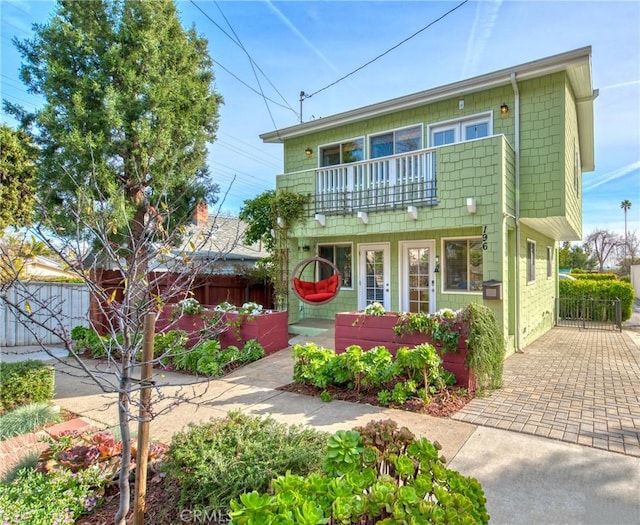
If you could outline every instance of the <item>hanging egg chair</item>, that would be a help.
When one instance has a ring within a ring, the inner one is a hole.
[[[340,289],[341,283],[340,273],[334,263],[321,257],[316,256],[301,261],[295,268],[293,272],[291,281],[292,289],[297,297],[302,301],[311,305],[319,305],[327,303],[333,300],[337,295]],[[301,279],[305,271],[313,264],[313,276],[318,275],[317,270],[319,265],[331,271],[332,275],[328,278],[317,281],[307,281]]]

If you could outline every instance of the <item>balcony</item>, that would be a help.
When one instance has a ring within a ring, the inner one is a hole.
[[[431,149],[346,164],[324,167],[316,170],[315,212],[327,215],[340,215],[351,214],[357,211],[380,211],[412,205],[419,206],[436,206],[436,151]]]

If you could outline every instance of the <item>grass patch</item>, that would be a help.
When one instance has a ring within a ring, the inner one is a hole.
[[[32,432],[49,423],[59,422],[61,418],[58,410],[46,402],[37,402],[21,406],[1,416],[0,417],[0,440],[5,440],[15,436]]]

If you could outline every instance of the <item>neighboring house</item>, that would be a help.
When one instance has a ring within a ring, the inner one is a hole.
[[[62,265],[55,261],[42,256],[36,256],[26,260],[22,266],[20,274],[23,279],[45,279],[50,280],[56,278],[72,278],[77,279],[78,277],[77,273],[65,270]]]
[[[181,267],[182,255],[186,254],[190,260],[192,265],[198,268],[198,272],[220,275],[243,275],[255,267],[257,262],[269,255],[260,242],[249,246],[244,243],[244,235],[247,225],[238,218],[225,215],[210,215],[206,203],[199,203],[196,208],[194,215],[193,224],[188,230],[184,237],[182,246],[172,251],[169,257],[160,258],[159,265],[154,267],[156,271],[165,271]]]
[[[314,252],[335,262],[342,275],[342,287],[336,299],[321,306],[305,305],[290,295],[290,323],[302,317],[332,318],[336,312],[360,310],[373,301],[382,302],[387,310],[434,312],[444,307],[456,309],[474,301],[490,306],[503,326],[509,352],[525,346],[554,326],[558,276],[556,241],[582,239],[582,173],[594,169],[593,102],[598,93],[592,89],[591,47],[584,48],[260,135],[266,143],[284,143],[284,174],[277,176],[276,187],[311,196],[307,217],[290,230],[290,269]]]

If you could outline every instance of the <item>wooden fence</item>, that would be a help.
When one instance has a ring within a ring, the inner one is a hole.
[[[41,282],[30,282],[20,282],[8,289],[6,300],[0,298],[0,347],[29,346],[39,344],[58,344],[62,342],[60,335],[68,334],[72,328],[78,325],[89,326],[89,289],[81,284]],[[9,303],[18,305],[20,309],[31,311],[30,315],[22,315],[10,307]]]
[[[274,309],[273,294],[273,288],[271,284],[264,282],[253,282],[240,275],[203,275],[197,277],[189,287],[173,294],[168,303],[174,303],[186,297],[193,297],[202,304],[208,306],[214,306],[226,301],[238,307],[247,302],[254,302],[260,304],[266,309]],[[124,287],[124,283],[120,272],[116,270],[96,270],[91,278],[104,289],[107,296],[118,302],[122,300]],[[91,300],[90,315],[91,321],[96,330],[103,335],[107,333],[109,305],[99,303],[96,297],[92,296]],[[157,294],[162,295],[168,287],[173,285],[178,277],[171,273],[158,273],[149,275],[149,281]]]

